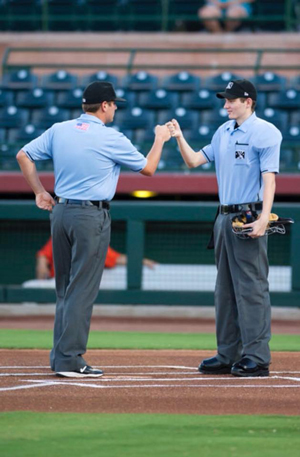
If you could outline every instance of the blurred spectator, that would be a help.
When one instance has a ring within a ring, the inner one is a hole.
[[[250,3],[252,3],[256,0],[206,0],[206,5],[199,9],[198,14],[199,18],[203,21],[204,27],[208,30],[214,33],[218,33],[234,31],[236,29],[240,26],[241,22],[238,18],[246,18],[251,14],[252,10]],[[226,19],[224,22],[224,28],[222,25],[222,19]],[[227,19],[232,18],[232,21]]]
[[[52,245],[52,241],[51,236],[44,246],[37,252],[36,257],[36,279],[48,279],[54,277],[54,267]],[[127,256],[116,251],[109,246],[108,248],[107,255],[105,261],[105,268],[113,268],[119,265],[127,265]],[[153,269],[157,263],[152,260],[144,258],[142,263],[149,268]]]

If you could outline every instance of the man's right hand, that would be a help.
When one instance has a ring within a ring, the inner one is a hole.
[[[55,201],[51,195],[47,192],[46,191],[36,194],[36,205],[41,209],[51,211],[53,207],[54,205],[55,207]]]
[[[155,133],[156,137],[160,138],[165,142],[170,140],[171,136],[170,132],[167,126],[165,125],[157,125],[155,128]]]
[[[176,119],[172,119],[172,121],[171,121],[166,124],[172,137],[177,138],[182,137],[183,135],[179,124]]]

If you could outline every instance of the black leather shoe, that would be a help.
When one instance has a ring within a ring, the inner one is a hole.
[[[235,376],[244,377],[252,377],[256,376],[258,377],[269,376],[269,365],[267,364],[257,364],[249,358],[244,356],[241,360],[233,364],[231,371],[231,374]]]
[[[61,377],[80,378],[95,377],[99,377],[103,375],[104,374],[102,370],[92,368],[91,366],[86,366],[82,368],[81,369],[72,371],[56,372],[56,375]]]
[[[218,360],[217,357],[211,357],[213,358],[204,359],[200,365],[199,366],[199,372],[203,374],[230,374],[231,372],[231,364],[229,365],[223,363]]]

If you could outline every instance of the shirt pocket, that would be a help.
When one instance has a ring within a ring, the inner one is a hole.
[[[249,144],[245,143],[237,143],[235,144],[234,157],[234,164],[238,166],[247,165],[249,165]]]

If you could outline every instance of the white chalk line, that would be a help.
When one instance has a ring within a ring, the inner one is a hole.
[[[27,384],[18,386],[0,388],[0,391],[10,391],[34,388],[56,386],[73,386],[108,389],[151,388],[157,388],[161,387],[168,388],[180,387],[191,388],[273,388],[299,388],[300,384],[278,385],[270,384],[272,385],[261,384],[263,381],[278,380],[284,380],[300,382],[300,377],[285,376],[287,375],[300,373],[299,371],[281,371],[271,372],[271,377],[247,377],[243,378],[239,377],[220,376],[214,377],[200,374],[196,377],[160,378],[156,376],[168,375],[178,375],[178,372],[158,372],[128,373],[121,374],[117,372],[112,372],[100,379],[97,379],[98,384],[95,383],[95,379],[90,378],[75,382],[70,380],[44,380],[28,379],[23,381]],[[180,371],[180,375],[194,375],[198,370],[194,367],[159,365],[135,365],[131,366],[100,366],[103,368],[111,368],[115,370],[121,368],[131,369],[138,368],[159,368],[181,370],[192,370],[193,372]],[[0,376],[5,377],[27,377],[56,376],[55,373],[1,373]],[[0,369],[49,369],[49,366],[1,366]],[[226,382],[231,382],[231,384],[216,385],[206,383],[216,380]],[[244,383],[249,380],[259,382],[260,384],[248,385]],[[149,383],[141,385],[127,384],[128,383],[138,383]],[[123,381],[124,385],[112,385]],[[197,384],[191,384],[192,381],[197,381]],[[186,384],[178,384],[178,382],[182,383],[184,380]],[[237,382],[243,382],[239,386]],[[151,378],[151,374],[156,377]],[[113,383],[108,386],[107,383]]]
[[[141,388],[139,389],[150,388],[176,388],[180,387],[187,388],[216,388],[220,389],[237,388],[249,388],[253,389],[262,388],[300,388],[300,384],[298,385],[279,385],[275,386],[267,385],[225,385],[214,384],[204,385],[198,383],[189,385],[185,384],[156,384],[116,386],[111,386],[95,384],[88,384],[80,382],[73,382],[60,381],[56,382],[52,382],[20,386],[8,388],[4,388],[0,389],[1,390],[17,390],[36,387],[47,387],[55,385],[56,386],[70,386],[97,389],[134,389]]]

